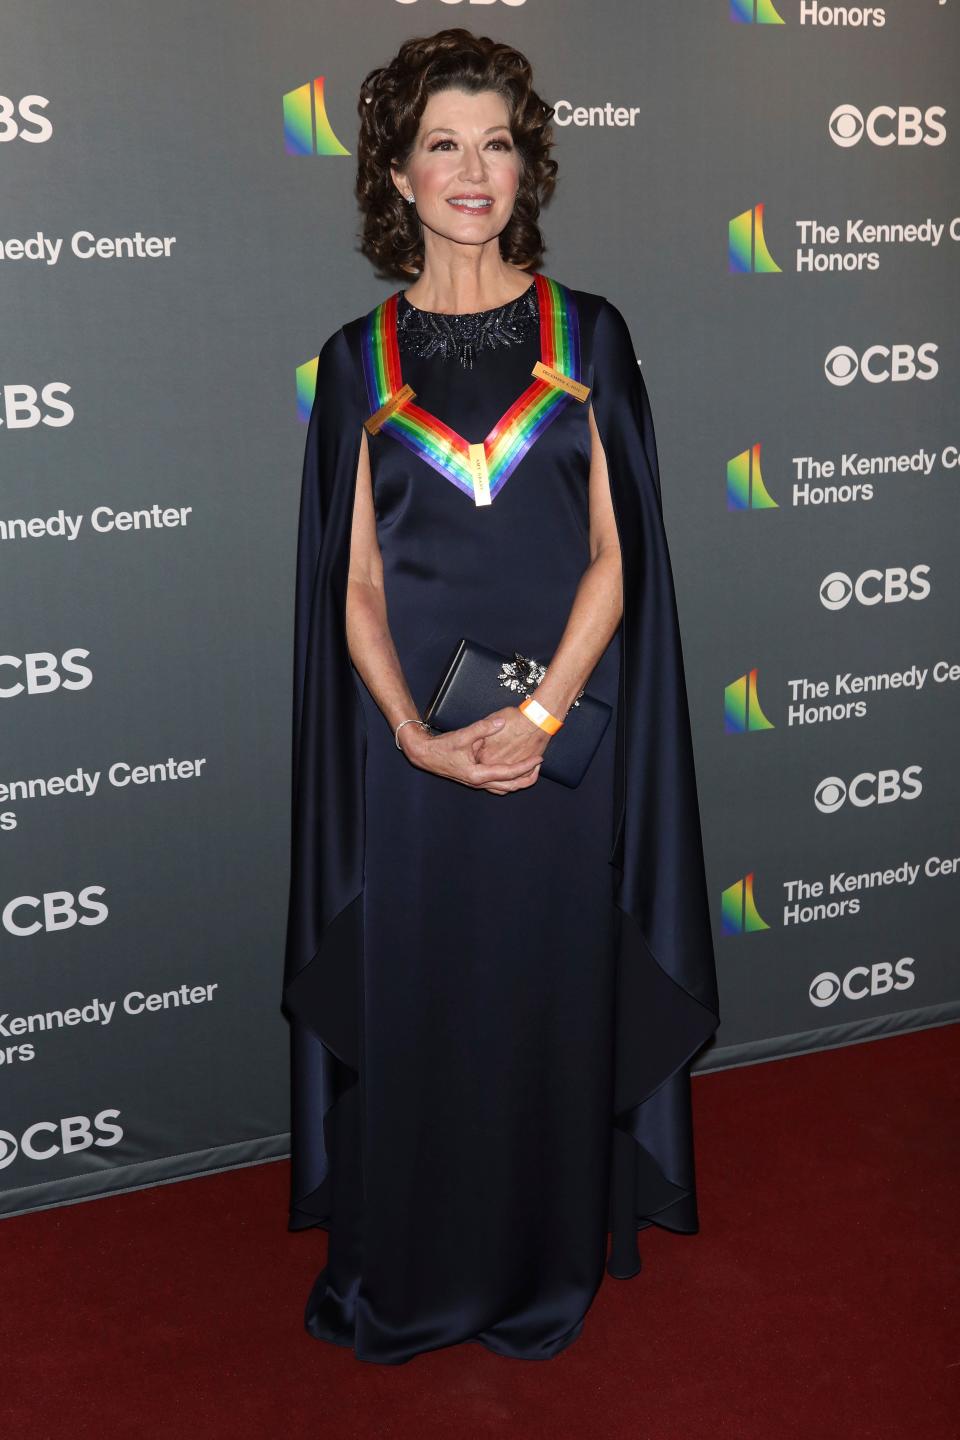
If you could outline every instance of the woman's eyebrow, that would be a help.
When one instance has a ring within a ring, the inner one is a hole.
[[[451,127],[432,127],[426,134],[424,138],[435,132],[442,132],[452,134],[460,133]],[[506,123],[489,127],[482,133],[490,133],[497,130],[508,129]]]

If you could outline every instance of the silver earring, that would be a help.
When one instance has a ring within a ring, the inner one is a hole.
[[[406,198],[407,203],[413,203],[415,198],[412,193],[404,198]]]

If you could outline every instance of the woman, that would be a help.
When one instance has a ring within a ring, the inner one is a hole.
[[[624,318],[610,301],[543,275],[539,209],[555,185],[549,118],[521,53],[461,28],[409,41],[361,87],[357,191],[365,218],[361,249],[387,276],[415,281],[334,333],[321,348],[304,464],[296,597],[293,860],[284,1001],[293,1026],[292,1228],[326,1227],[329,1253],[306,1303],[307,1332],[383,1364],[467,1340],[514,1358],[550,1358],[577,1338],[604,1271],[626,1279],[640,1270],[635,1231],[652,1223],[687,1234],[698,1229],[687,1064],[719,1022],[682,659],[649,406]],[[504,688],[502,704],[460,729],[439,733],[422,715],[461,638],[549,665],[527,697]],[[611,706],[612,717],[579,785],[572,789],[540,774],[549,743],[584,689]],[[555,378],[535,385],[547,421],[516,408],[545,357]],[[512,415],[509,450],[496,440]]]

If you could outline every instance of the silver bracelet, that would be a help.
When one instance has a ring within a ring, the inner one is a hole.
[[[399,723],[394,732],[395,743],[398,749],[402,749],[399,743],[399,730],[404,725],[410,723],[416,723],[428,731],[432,730],[428,723],[417,718],[407,719]]]

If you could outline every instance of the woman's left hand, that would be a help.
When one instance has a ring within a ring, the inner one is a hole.
[[[516,705],[509,705],[490,713],[486,718],[502,716],[504,720],[503,727],[499,731],[480,740],[475,749],[475,760],[485,764],[511,764],[527,758],[533,759],[542,755],[552,737],[526,717]],[[482,788],[498,794],[511,793],[494,782]]]

